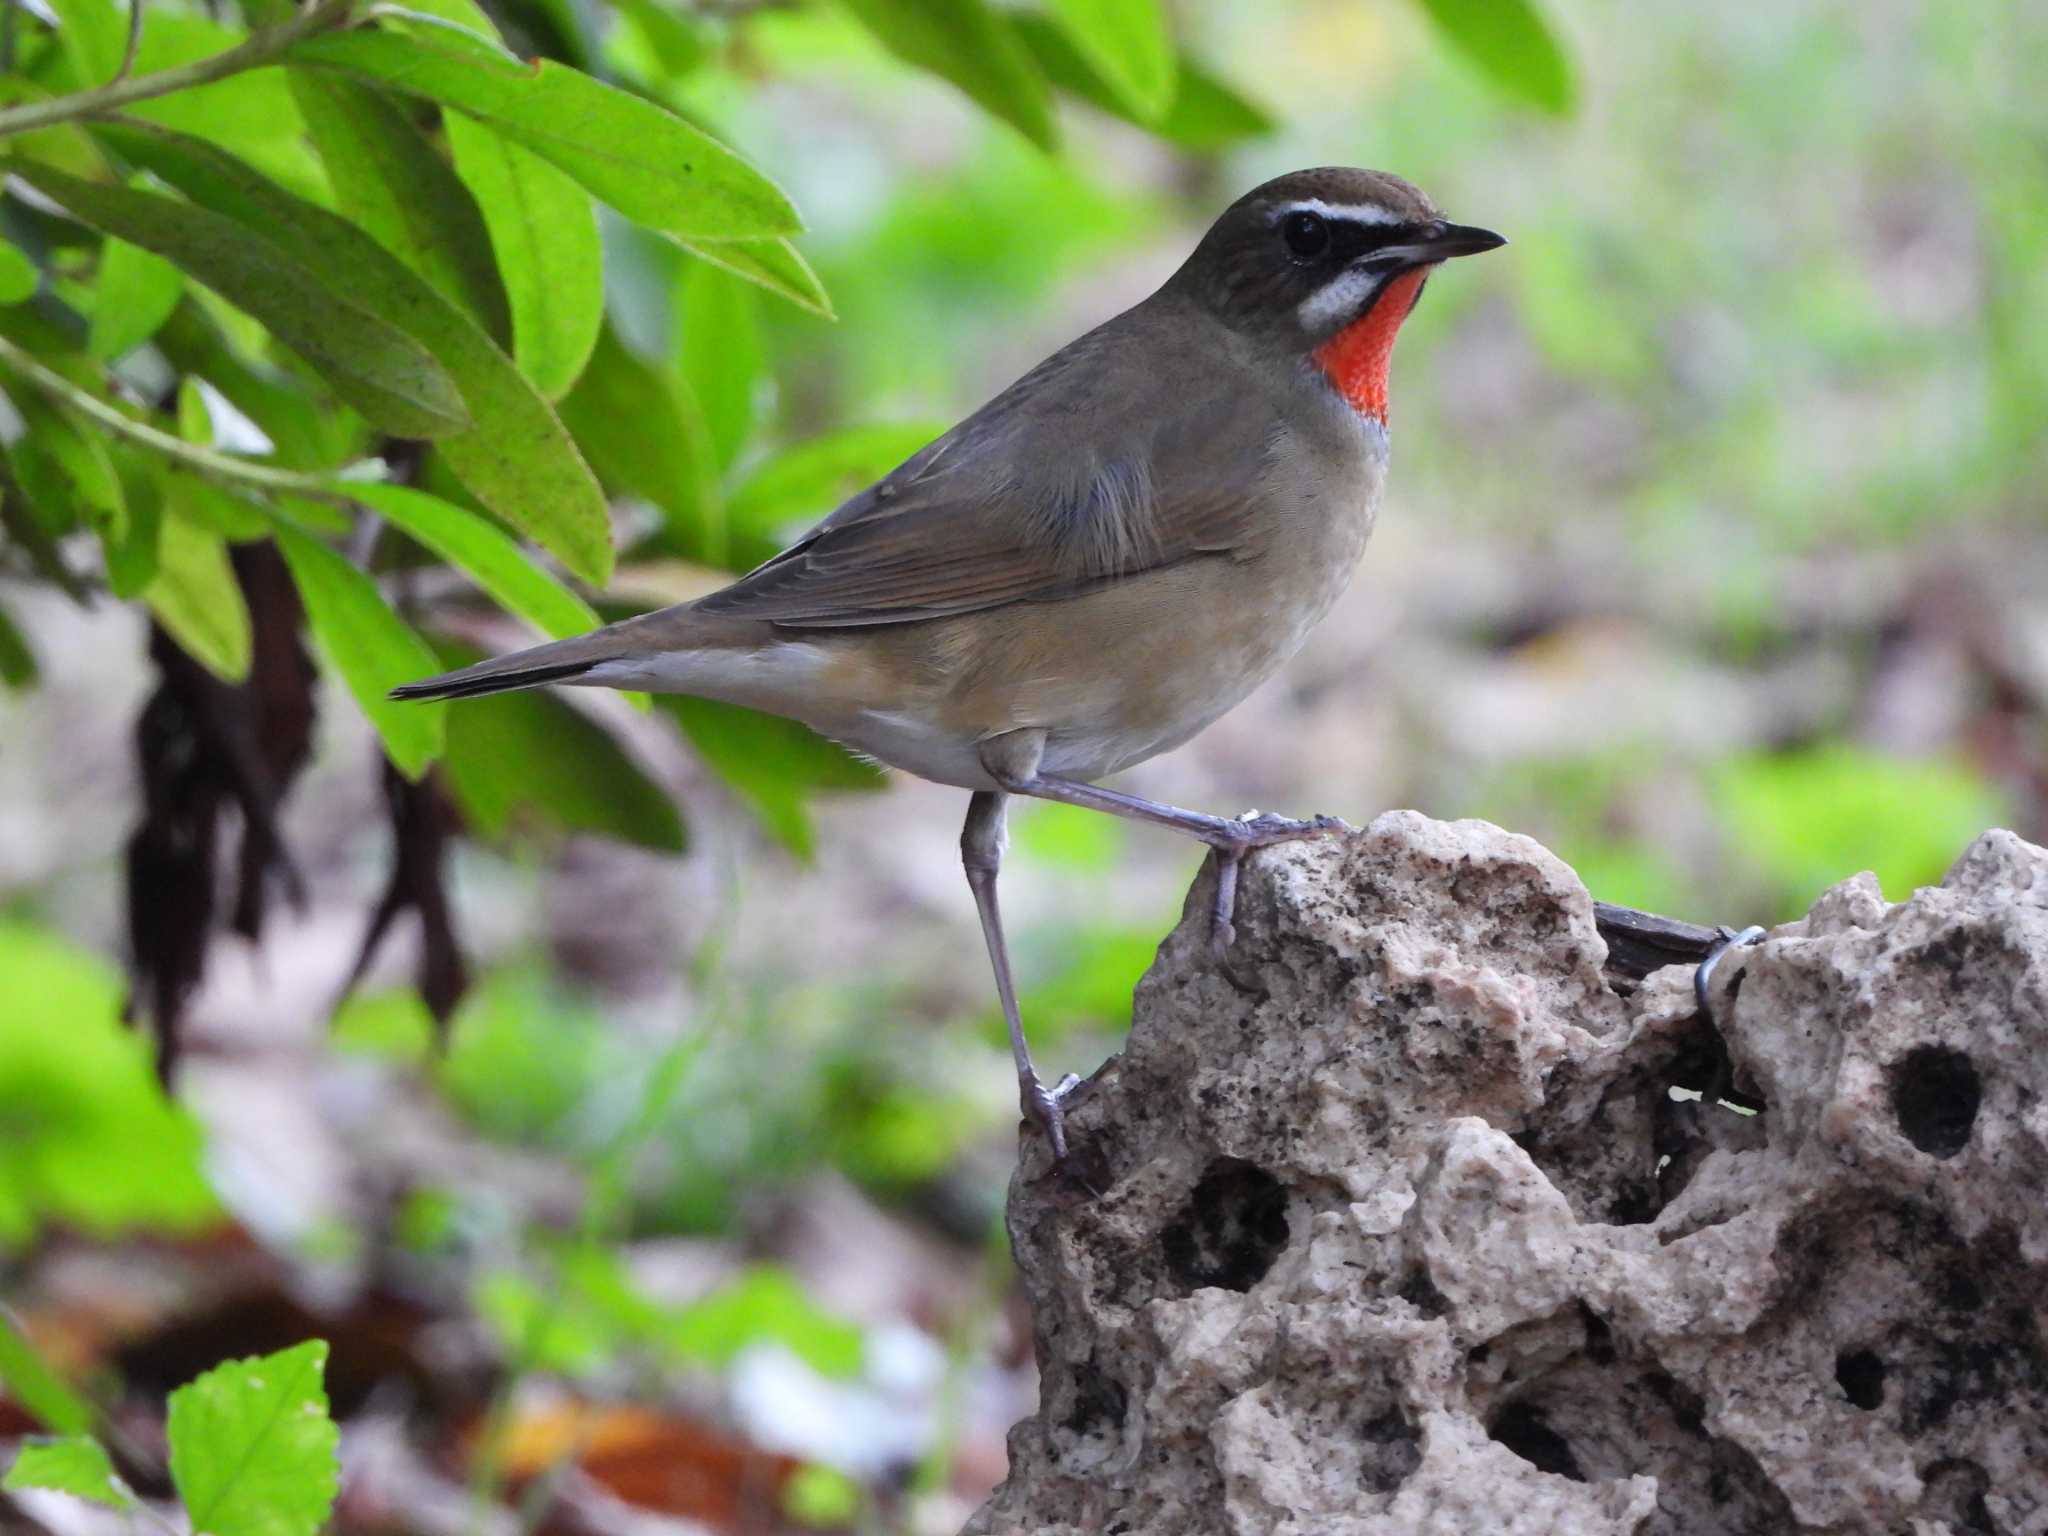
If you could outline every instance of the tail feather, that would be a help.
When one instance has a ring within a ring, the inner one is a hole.
[[[392,688],[390,697],[400,700],[465,699],[577,679],[621,653],[620,626],[614,626],[495,657],[440,675]]]
[[[590,660],[510,667],[500,666],[517,658],[499,658],[393,688],[389,696],[395,700],[467,699],[570,680],[588,672],[597,662]]]

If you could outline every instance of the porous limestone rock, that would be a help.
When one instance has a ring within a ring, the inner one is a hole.
[[[975,1536],[1289,1534],[1301,1536],[1846,1533],[2048,1536],[2048,854],[2003,831],[1981,837],[1940,886],[1889,907],[1868,875],[1847,881],[1757,947],[1729,952],[1714,978],[1719,1031],[1697,1016],[1685,968],[1619,990],[1607,976],[1590,898],[1571,870],[1537,844],[1486,825],[1393,812],[1352,837],[1267,850],[1246,868],[1228,971],[1208,957],[1203,888],[1139,989],[1129,1046],[1070,1101],[1075,1162],[1061,1175],[1032,1133],[1010,1196],[1010,1233],[1035,1316],[1042,1407],[1011,1433],[1011,1476],[967,1527]]]

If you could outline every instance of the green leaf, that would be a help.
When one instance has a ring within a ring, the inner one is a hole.
[[[157,253],[254,316],[323,375],[349,403],[392,432],[415,437],[440,436],[469,424],[461,392],[435,358],[408,335],[341,294],[351,290],[326,284],[269,239],[219,213],[155,193],[84,181],[35,162],[16,160],[14,172],[91,226]]]
[[[466,572],[503,608],[524,618],[552,639],[568,638],[598,627],[601,621],[588,604],[531,561],[517,543],[485,519],[436,496],[406,487],[336,480],[331,487],[375,511],[439,557]]]
[[[472,828],[493,840],[511,833],[591,833],[667,853],[680,853],[687,847],[684,827],[671,797],[629,758],[610,734],[545,690],[533,690],[471,700],[450,714],[443,768],[449,784]],[[478,659],[476,651],[446,643],[437,647],[443,667],[457,667]]]
[[[748,241],[678,241],[679,246],[699,259],[736,274],[825,319],[835,318],[826,290],[800,251],[786,238]]]
[[[323,184],[320,168],[304,138],[304,125],[282,70],[267,68],[239,71],[215,82],[129,105],[124,111],[137,118],[211,140],[254,162],[307,195],[319,195]],[[245,30],[144,0],[149,13],[136,63],[137,75],[184,66],[216,55],[246,39]]]
[[[251,618],[220,534],[173,516],[164,519],[160,531],[157,571],[141,595],[153,614],[185,651],[226,682],[241,683],[249,676],[252,651]]]
[[[817,789],[875,789],[887,782],[881,770],[798,722],[714,701],[678,695],[657,695],[655,705],[673,716],[707,763],[751,809],[767,832],[797,856],[808,860],[815,848],[815,833],[804,802]]]
[[[0,1091],[0,1239],[0,1249],[31,1241],[47,1224],[105,1239],[147,1227],[192,1233],[217,1221],[220,1213],[201,1169],[202,1133],[189,1113],[165,1099],[145,1037],[120,1023],[124,986],[104,960],[20,921],[0,923]],[[0,1328],[0,1378],[54,1430],[72,1434],[86,1428],[91,1413]]]
[[[0,681],[10,688],[21,689],[32,686],[38,680],[39,672],[36,656],[18,626],[4,608],[0,608]]]
[[[1986,828],[2008,822],[2012,808],[2000,790],[1963,762],[1891,756],[1846,742],[1831,742],[1793,752],[1737,756],[1716,767],[1711,779],[1712,799],[1731,841],[1772,883],[1786,917],[1802,913],[1820,891],[1861,870],[1873,871],[1890,900],[1903,900],[1918,886],[1936,883],[1967,844]]]
[[[97,1441],[81,1434],[59,1438],[34,1437],[25,1441],[0,1487],[7,1489],[44,1489],[62,1492],[116,1509],[133,1508],[134,1498],[117,1478],[106,1452]]]
[[[40,274],[34,262],[16,246],[0,239],[0,305],[11,305],[21,303],[34,296],[39,286]]]
[[[7,1310],[0,1306],[0,1384],[12,1400],[48,1428],[68,1437],[85,1435],[95,1419],[92,1406],[55,1373]],[[6,934],[0,931],[0,946],[5,944]]]
[[[1417,0],[1445,37],[1502,90],[1556,116],[1569,115],[1574,105],[1575,87],[1569,62],[1533,0]]]
[[[152,337],[174,311],[183,292],[183,279],[177,267],[161,257],[128,242],[109,237],[103,245],[86,345],[89,355],[107,362],[121,356]]]
[[[373,581],[317,540],[281,523],[276,536],[304,603],[314,638],[330,666],[338,673],[381,737],[390,760],[411,779],[418,779],[443,749],[446,706],[438,703],[411,703],[389,700],[391,688],[439,671],[433,651],[388,606]]]
[[[291,376],[238,353],[214,318],[190,294],[156,336],[156,346],[183,375],[203,377],[226,401],[250,419],[271,442],[276,461],[287,467],[309,470],[329,469],[360,455],[368,446],[368,426],[352,411],[326,406]]]
[[[1196,60],[1182,54],[1178,62],[1175,94],[1166,110],[1155,122],[1140,118],[1076,49],[1066,33],[1045,16],[1017,12],[1010,22],[1048,78],[1058,87],[1102,110],[1149,129],[1161,138],[1193,150],[1212,151],[1272,132],[1277,125],[1271,115],[1213,75]]]
[[[731,496],[725,509],[736,563],[749,568],[772,556],[787,544],[792,531],[821,518],[850,496],[886,474],[945,431],[945,424],[912,422],[863,425],[844,428],[806,440],[764,461]]]
[[[456,112],[443,120],[458,171],[480,207],[510,306],[514,356],[521,370],[545,397],[558,400],[574,383],[588,359],[604,319],[603,251],[595,210],[588,194],[573,180],[524,146]]]
[[[288,70],[291,88],[326,169],[339,209],[503,344],[512,338],[505,291],[493,264],[484,219],[462,181],[400,105],[384,93],[326,72]]]
[[[1078,50],[1134,117],[1146,125],[1158,122],[1176,95],[1177,62],[1161,0],[1048,0],[1051,13]]]
[[[722,1367],[747,1347],[766,1340],[781,1343],[823,1375],[843,1377],[859,1373],[865,1347],[860,1328],[817,1307],[787,1271],[770,1266],[755,1266],[715,1294],[679,1310],[665,1330],[667,1344],[682,1358]]]
[[[781,190],[739,156],[667,110],[548,59],[522,64],[493,57],[456,41],[356,30],[307,38],[290,51],[292,61],[339,71],[437,101],[475,118],[548,160],[629,219],[672,235],[698,239],[752,238],[796,233],[802,225]]]
[[[163,477],[162,493],[166,511],[174,518],[180,518],[231,543],[249,543],[269,538],[271,530],[270,518],[263,506],[188,473],[172,470]]]
[[[661,509],[667,517],[661,543],[669,552],[710,565],[722,565],[728,556],[724,528],[718,505],[714,459],[708,429],[694,400],[672,372],[647,361],[626,347],[606,326],[578,383],[561,402],[560,412],[603,482],[617,494],[639,497]]]
[[[756,397],[764,381],[766,362],[752,286],[732,275],[699,261],[683,265],[675,307],[678,333],[676,351],[683,377],[702,412],[715,461],[721,471],[731,466],[748,440],[756,414]]]
[[[1031,142],[1051,154],[1059,142],[1047,82],[1002,15],[980,0],[845,0],[849,9],[886,48],[904,61],[948,80],[989,112],[1012,125]]]
[[[271,1355],[226,1362],[170,1394],[167,1425],[171,1473],[194,1530],[209,1536],[315,1536],[332,1509],[339,1487],[338,1430],[330,1416],[322,1379],[328,1355],[328,1343],[317,1338]]]
[[[53,8],[60,19],[59,36],[79,86],[90,88],[106,84],[118,70],[126,45],[126,17],[111,0],[53,0]]]
[[[201,141],[160,132],[120,135],[123,147],[196,201],[244,226],[272,231],[278,244],[335,290],[349,292],[431,351],[453,378],[474,422],[469,430],[441,438],[437,451],[485,506],[556,554],[577,576],[601,585],[613,567],[609,514],[601,489],[561,420],[515,365],[469,317],[352,223],[290,194],[237,160]]]
[[[121,543],[129,533],[130,515],[125,489],[106,446],[105,435],[96,426],[82,423],[29,387],[18,387],[11,393],[28,432],[12,449],[20,478],[31,499],[44,506],[73,509],[79,518],[112,546]]]

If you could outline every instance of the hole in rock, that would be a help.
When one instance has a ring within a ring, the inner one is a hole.
[[[1954,1157],[1968,1145],[1981,1100],[1981,1080],[1968,1055],[1947,1047],[1924,1045],[1915,1047],[1892,1066],[1889,1080],[1892,1109],[1903,1133],[1917,1149],[1940,1160]]]
[[[1587,1480],[1568,1442],[1550,1424],[1540,1408],[1528,1402],[1515,1402],[1503,1408],[1489,1427],[1489,1436],[1519,1457],[1544,1472],[1583,1482]]]
[[[1088,1364],[1075,1373],[1072,1405],[1060,1426],[1080,1438],[1114,1433],[1122,1427],[1128,1404],[1128,1395],[1121,1383],[1100,1369],[1095,1356],[1091,1354]]]
[[[1172,1223],[1162,1232],[1161,1245],[1169,1275],[1186,1289],[1214,1287],[1243,1292],[1251,1289],[1268,1271],[1288,1241],[1287,1192],[1275,1177],[1254,1165],[1237,1159],[1220,1159],[1207,1170]]]
[[[1886,1370],[1883,1361],[1874,1353],[1868,1350],[1838,1352],[1835,1368],[1835,1378],[1854,1407],[1867,1411],[1874,1410],[1882,1405]]]
[[[1951,1458],[1927,1465],[1919,1472],[1925,1487],[1921,1508],[1929,1514],[1945,1520],[1953,1531],[1979,1536],[2002,1536],[1990,1514],[1985,1497],[1991,1480],[1982,1466],[1965,1458]]]
[[[1396,1492],[1421,1463],[1420,1432],[1398,1412],[1391,1410],[1366,1420],[1359,1430],[1365,1445],[1365,1454],[1361,1461],[1361,1479],[1370,1491],[1383,1494]]]

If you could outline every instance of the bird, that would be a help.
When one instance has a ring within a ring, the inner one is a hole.
[[[960,846],[1009,1036],[1023,1113],[1048,1136],[1056,1165],[1069,1155],[1062,1104],[1077,1078],[1046,1087],[1028,1050],[996,894],[1011,797],[1034,797],[1164,826],[1206,844],[1217,867],[1208,931],[1219,957],[1229,953],[1239,866],[1253,849],[1344,829],[1335,818],[1225,817],[1154,802],[1097,782],[1183,744],[1243,699],[1294,654],[1347,588],[1378,516],[1389,456],[1388,374],[1395,337],[1439,264],[1506,244],[1494,231],[1448,221],[1420,189],[1391,172],[1324,166],[1277,176],[1232,202],[1156,292],[1068,344],[754,570],[698,599],[395,688],[393,698],[457,700],[550,684],[690,694],[791,717],[881,763],[970,793]]]

